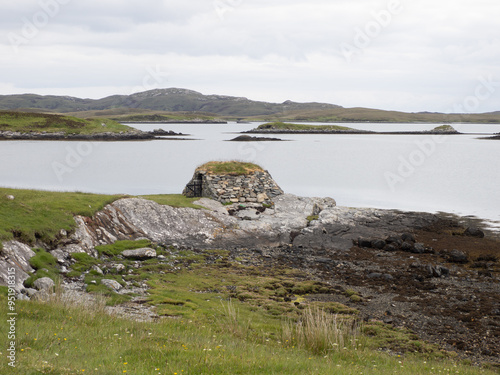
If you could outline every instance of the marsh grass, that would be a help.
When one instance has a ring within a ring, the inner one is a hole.
[[[318,307],[308,307],[303,312],[301,316],[297,321],[291,320],[287,320],[282,323],[282,341],[291,343],[300,348],[308,350],[317,355],[322,355],[345,349],[358,349],[356,342],[360,332],[358,321],[350,316],[335,314],[331,314]]]

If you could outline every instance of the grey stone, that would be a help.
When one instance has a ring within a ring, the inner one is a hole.
[[[421,243],[416,243],[413,247],[412,252],[418,254],[423,254],[425,251],[425,245]]]
[[[47,277],[43,277],[36,280],[35,281],[33,284],[34,288],[40,291],[47,291],[52,289],[55,285],[54,281],[51,279]]]
[[[37,290],[32,288],[26,288],[21,290],[21,293],[24,294],[30,298],[34,297],[34,296],[37,292]]]
[[[405,241],[401,246],[401,249],[404,251],[408,252],[412,252],[414,248],[414,244],[410,242]]]
[[[114,266],[114,267],[118,273],[119,273],[126,269],[125,265],[121,264],[118,264]]]
[[[415,237],[410,233],[403,233],[401,237],[402,241],[404,242],[408,242],[415,243]]]
[[[467,263],[468,261],[468,255],[463,252],[455,249],[451,251],[449,258],[450,261],[456,263]]]
[[[59,249],[57,250],[50,251],[50,254],[56,258],[58,263],[63,264],[67,264],[70,258],[70,255],[67,253]]]
[[[368,248],[370,248],[372,245],[372,241],[370,239],[362,238],[360,237],[357,242],[359,247]]]
[[[15,290],[19,291],[24,288],[23,282],[29,278],[29,273],[35,272],[28,261],[36,254],[30,249],[30,247],[17,241],[8,241],[3,243],[3,248],[0,254],[0,285],[6,286],[8,285],[9,277],[13,273],[8,271],[14,269],[14,273],[15,279],[12,285],[12,279],[10,279],[11,283],[9,286],[13,287]]]
[[[139,248],[141,249],[127,250],[123,251],[122,254],[125,258],[132,259],[137,259],[144,260],[149,259],[156,258],[157,255],[155,250],[151,248]]]
[[[100,267],[96,265],[95,265],[93,266],[92,266],[91,270],[96,272],[100,275],[104,275],[104,273]]]
[[[385,245],[386,247],[386,242],[384,240],[376,239],[371,241],[371,247],[375,249],[384,249]]]
[[[101,282],[102,285],[104,285],[110,289],[115,291],[119,291],[122,287],[117,281],[110,279],[102,279]]]
[[[469,227],[465,230],[464,235],[467,236],[480,238],[484,238],[485,236],[484,232],[479,229],[475,227]]]

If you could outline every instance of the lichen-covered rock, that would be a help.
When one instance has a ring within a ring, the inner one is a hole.
[[[30,248],[30,247],[17,241],[9,241],[3,243],[3,248],[0,254],[0,285],[7,286],[9,273],[9,269],[14,270],[15,280],[14,290],[15,289],[19,291],[24,288],[23,284],[25,280],[29,278],[29,273],[34,271],[29,262],[32,257],[36,255]]]
[[[155,250],[151,248],[139,248],[141,249],[127,250],[123,251],[122,254],[125,258],[132,259],[145,260],[149,259],[156,258],[157,254]]]
[[[33,284],[34,288],[40,291],[51,291],[55,284],[53,280],[47,277],[43,277],[36,280],[35,281]]]
[[[104,285],[110,289],[114,291],[118,291],[123,288],[122,287],[116,280],[108,279],[102,279],[101,282],[102,285]]]

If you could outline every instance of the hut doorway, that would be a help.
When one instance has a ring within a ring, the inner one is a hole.
[[[186,186],[187,190],[188,196],[193,197],[202,197],[203,187],[203,176],[201,173],[197,173],[194,179]]]

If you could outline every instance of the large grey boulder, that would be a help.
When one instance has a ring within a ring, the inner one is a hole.
[[[144,260],[155,258],[156,258],[157,254],[155,250],[151,248],[139,248],[141,249],[127,250],[123,251],[122,254],[125,258],[131,259]]]

